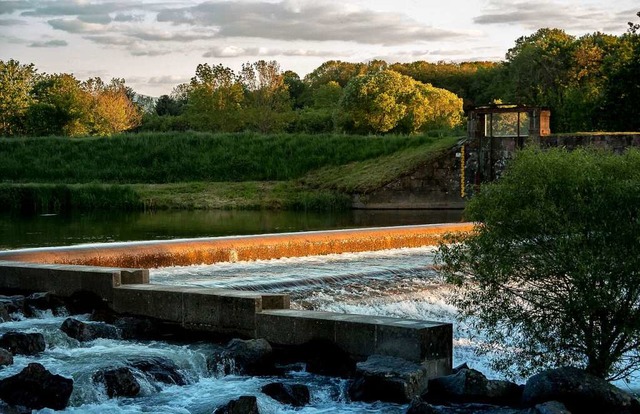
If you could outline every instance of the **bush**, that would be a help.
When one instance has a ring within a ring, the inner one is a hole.
[[[572,152],[558,149],[545,152],[530,150],[520,152],[499,181],[482,187],[480,194],[470,201],[465,214],[467,219],[476,221],[475,231],[465,238],[449,239],[455,243],[440,246],[439,257],[447,280],[458,286],[452,302],[459,308],[460,317],[485,334],[489,342],[479,352],[507,346],[509,350],[493,355],[493,368],[524,376],[542,368],[565,365],[583,366],[590,373],[606,379],[624,378],[640,367],[640,153],[633,149],[620,156],[605,152],[585,149]]]

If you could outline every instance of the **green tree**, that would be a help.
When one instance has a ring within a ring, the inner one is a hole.
[[[33,64],[24,65],[15,60],[11,59],[7,61],[0,60],[0,134],[5,136],[19,134],[25,132],[24,128],[25,118],[29,107],[35,102],[32,93],[33,88],[38,79],[37,72]]]
[[[222,65],[212,66],[208,64],[199,64],[196,69],[196,74],[191,80],[188,95],[188,103],[185,115],[193,128],[203,130],[231,132],[242,130],[244,122],[241,116],[241,112],[244,101],[244,88],[238,76],[229,68]]]
[[[510,96],[500,97],[507,102],[524,103],[534,105],[550,106],[555,115],[552,119],[552,130],[559,131],[571,130],[566,124],[564,100],[569,83],[570,75],[572,68],[572,61],[574,42],[574,37],[567,34],[562,30],[543,28],[529,36],[524,36],[516,40],[515,46],[508,51],[506,57],[506,66],[509,73],[508,77],[511,82]]]
[[[243,112],[252,129],[265,133],[283,131],[287,124],[291,121],[293,116],[291,99],[278,62],[260,60],[251,64],[243,64],[240,78],[245,90],[246,104]]]
[[[581,366],[594,375],[609,379],[625,378],[640,366],[640,152],[631,150],[622,155],[587,149],[572,151],[556,149],[548,151],[526,150],[519,153],[499,181],[483,186],[482,191],[471,200],[465,213],[466,219],[478,223],[470,235],[450,239],[452,243],[440,246],[439,257],[446,280],[457,286],[452,301],[458,308],[460,317],[488,339],[480,352],[500,349],[504,351],[493,355],[494,367],[506,372],[526,376],[542,368],[567,365]]]
[[[27,114],[27,127],[29,134],[38,136],[47,135],[81,136],[91,134],[91,112],[92,102],[91,95],[82,87],[80,82],[72,74],[59,74],[43,75],[34,87],[33,94],[36,102],[29,107]]]
[[[462,110],[462,100],[450,92],[417,82],[409,77],[390,70],[384,70],[359,76],[351,80],[345,89],[340,103],[341,123],[348,131],[364,133],[381,133],[390,132],[415,133],[423,129],[453,126],[460,122]]]

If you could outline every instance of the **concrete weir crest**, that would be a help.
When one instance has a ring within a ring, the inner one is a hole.
[[[102,298],[115,312],[154,318],[190,329],[251,338],[263,338],[277,345],[300,345],[313,340],[329,340],[359,360],[375,354],[398,357],[424,364],[432,377],[449,373],[452,362],[452,325],[448,323],[313,311],[291,310],[288,294],[251,292],[223,289],[160,285],[149,283],[149,270],[130,267],[153,267],[275,258],[424,246],[437,244],[445,233],[472,231],[472,223],[448,224],[283,234],[114,244],[32,249],[0,252],[0,288],[27,291],[47,291],[66,298],[81,290],[91,292]]]

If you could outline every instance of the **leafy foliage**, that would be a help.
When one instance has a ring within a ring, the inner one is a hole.
[[[494,347],[509,347],[508,351],[493,355],[494,368],[524,376],[545,367],[573,364],[582,366],[595,375],[608,379],[625,378],[640,366],[640,152],[633,149],[620,156],[595,150],[576,150],[572,152],[557,149],[546,152],[527,150],[519,153],[500,181],[484,186],[481,193],[471,200],[465,213],[467,219],[478,222],[473,233],[465,237],[449,240],[456,243],[441,246],[439,256],[446,279],[458,287],[452,302],[460,309],[460,317],[487,336],[488,342],[481,352],[488,352]]]
[[[342,123],[349,132],[372,133],[383,133],[391,131],[406,133],[415,133],[421,130],[445,126],[454,127],[461,121],[462,107],[462,100],[450,92],[417,82],[409,77],[390,70],[385,70],[378,72],[356,77],[350,81],[346,87],[340,103],[340,109],[343,117]]]

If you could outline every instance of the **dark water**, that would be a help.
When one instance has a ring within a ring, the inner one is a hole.
[[[68,215],[51,215],[25,216],[0,214],[0,249],[70,245],[76,244],[121,241],[150,240],[289,232],[367,227],[459,222],[463,213],[459,210],[358,210],[342,212],[324,213],[277,211],[217,211],[167,211],[148,213],[79,213]]]

